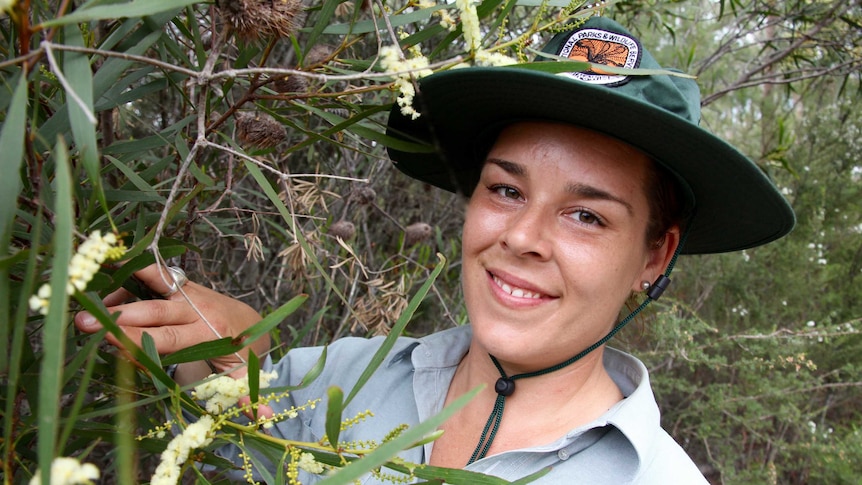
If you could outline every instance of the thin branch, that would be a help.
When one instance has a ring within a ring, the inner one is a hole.
[[[836,2],[833,8],[825,15],[823,19],[801,35],[796,41],[792,43],[782,50],[774,53],[763,62],[757,66],[741,75],[738,79],[722,90],[722,93],[710,96],[709,101],[711,102],[729,92],[739,89],[743,85],[749,82],[753,76],[773,66],[789,56],[804,44],[814,37],[829,24],[836,19],[836,13],[842,6],[849,9],[853,5],[847,5],[842,2]],[[706,104],[705,100],[702,105]]]
[[[70,85],[60,69],[52,51],[51,44],[46,42],[44,45],[46,56],[51,67],[52,72],[65,90],[67,95],[79,106],[86,116],[88,120],[94,125],[97,123],[95,116],[83,100],[79,97],[74,88]]]

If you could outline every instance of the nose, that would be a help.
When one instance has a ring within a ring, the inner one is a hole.
[[[552,255],[552,240],[550,234],[553,221],[549,219],[547,211],[537,206],[528,204],[522,210],[512,216],[508,222],[506,229],[501,235],[501,244],[504,248],[517,256],[540,260],[546,260]]]

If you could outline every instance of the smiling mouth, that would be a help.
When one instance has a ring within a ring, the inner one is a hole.
[[[541,299],[543,294],[516,287],[513,287],[503,281],[495,275],[491,274],[493,282],[501,289],[508,294],[518,298],[535,299]]]

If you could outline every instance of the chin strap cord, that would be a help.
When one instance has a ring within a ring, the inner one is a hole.
[[[493,409],[483,430],[478,443],[467,465],[485,457],[492,444],[501,423],[505,404],[505,398],[513,394],[515,390],[515,381],[520,379],[544,375],[564,368],[576,362],[603,345],[629,323],[653,301],[657,300],[667,288],[671,281],[669,277],[675,265],[688,234],[687,230],[682,236],[679,244],[664,274],[658,276],[654,284],[649,287],[646,298],[638,307],[622,320],[604,337],[568,360],[550,367],[537,371],[519,374],[508,377],[495,356],[488,354],[501,376],[494,385],[497,395]]]

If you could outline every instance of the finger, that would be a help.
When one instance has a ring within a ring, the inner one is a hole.
[[[251,419],[255,418],[252,412],[251,406],[251,400],[249,396],[243,396],[238,400],[238,405],[243,408],[243,411],[246,416]],[[272,418],[275,414],[273,408],[267,405],[258,404],[257,409],[257,416],[268,419]]]
[[[142,283],[158,294],[163,295],[169,293],[175,283],[171,272],[164,266],[153,264],[135,272],[135,277],[139,279]]]
[[[135,295],[123,288],[120,288],[115,291],[109,294],[102,299],[103,303],[108,307],[116,306],[129,301],[135,298]]]

